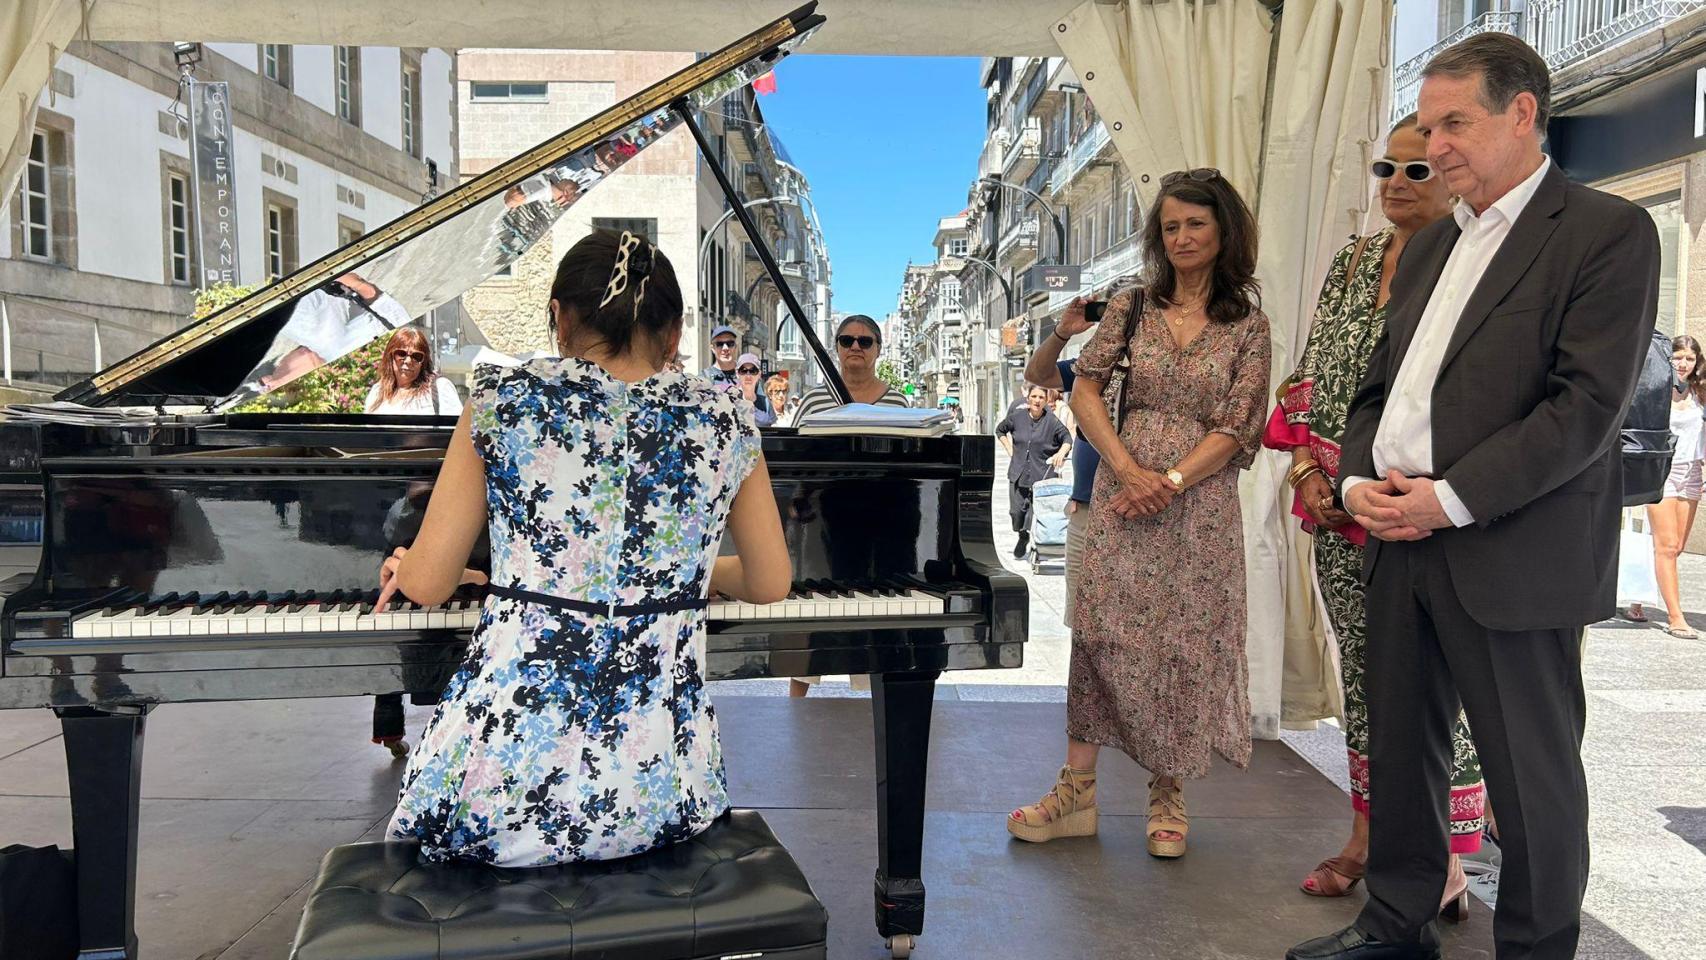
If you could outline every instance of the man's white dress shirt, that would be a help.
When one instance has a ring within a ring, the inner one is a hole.
[[[1411,478],[1435,475],[1431,407],[1433,391],[1447,349],[1466,306],[1486,270],[1550,168],[1550,158],[1544,158],[1536,171],[1477,216],[1467,203],[1459,202],[1453,211],[1461,233],[1432,292],[1396,378],[1387,389],[1384,408],[1372,448],[1375,469],[1382,479],[1391,469]],[[1436,480],[1434,490],[1443,510],[1456,527],[1474,523],[1474,517],[1445,480]],[[1351,476],[1343,484],[1344,493],[1371,478]]]

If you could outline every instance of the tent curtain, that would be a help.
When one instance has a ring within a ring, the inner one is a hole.
[[[40,93],[48,84],[54,64],[85,22],[86,9],[82,0],[11,0],[0,6],[0,150],[0,197],[9,197],[29,150]]]
[[[1147,202],[1165,172],[1197,166],[1216,166],[1258,212],[1262,248],[1258,270],[1273,336],[1272,386],[1288,375],[1306,340],[1320,279],[1332,255],[1364,220],[1370,196],[1365,171],[1371,145],[1378,141],[1388,24],[1384,0],[1289,0],[1277,21],[1258,0],[1103,3],[1089,0],[1055,25],[1055,38],[1095,105],[1139,193]],[[1337,711],[1336,671],[1322,668],[1336,661],[1317,609],[1303,536],[1289,515],[1290,492],[1281,481],[1289,458],[1266,451],[1240,480],[1248,590],[1247,647],[1253,734],[1275,739],[1282,725],[1313,720]]]

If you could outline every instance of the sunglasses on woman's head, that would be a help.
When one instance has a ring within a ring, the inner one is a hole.
[[[1161,186],[1169,186],[1187,179],[1198,182],[1205,183],[1220,179],[1222,175],[1218,169],[1210,167],[1177,171],[1164,175],[1161,180]]]
[[[394,357],[399,360],[409,360],[418,363],[424,363],[427,358],[426,354],[421,352],[402,350],[394,352]]]
[[[744,375],[757,375],[759,372],[759,368],[750,365],[737,368],[737,372]]]
[[[837,343],[842,348],[851,349],[856,343],[861,349],[871,349],[877,341],[874,337],[866,335],[857,336],[844,334],[837,337]]]
[[[1376,179],[1384,181],[1392,178],[1402,172],[1404,178],[1412,182],[1423,182],[1432,178],[1436,172],[1428,161],[1413,161],[1400,164],[1393,160],[1382,158],[1372,162],[1370,168],[1372,174]]]

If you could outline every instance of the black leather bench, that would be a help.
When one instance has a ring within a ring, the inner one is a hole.
[[[731,811],[696,838],[651,853],[619,860],[525,869],[421,862],[416,844],[397,842],[358,843],[334,848],[325,858],[298,929],[291,960],[587,960],[718,960],[733,956],[779,960],[823,960],[828,916],[796,864],[756,811]]]

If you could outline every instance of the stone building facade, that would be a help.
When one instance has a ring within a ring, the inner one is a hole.
[[[76,42],[62,55],[40,100],[36,128],[20,184],[0,209],[0,326],[4,377],[14,387],[45,392],[81,379],[185,325],[191,315],[200,271],[192,243],[194,224],[188,195],[189,151],[186,129],[174,115],[180,76],[171,44]],[[429,169],[436,166],[441,190],[455,182],[454,58],[443,50],[213,43],[203,45],[195,79],[230,84],[240,283],[255,284],[311,261],[414,207],[429,189]]]

